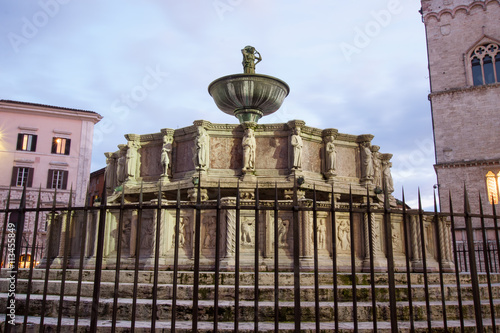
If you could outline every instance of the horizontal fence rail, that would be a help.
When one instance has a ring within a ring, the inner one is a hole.
[[[403,201],[398,204],[387,194],[338,193],[332,185],[330,193],[320,193],[314,188],[303,189],[296,183],[287,191],[275,184],[257,184],[253,189],[222,189],[216,185],[206,192],[199,180],[189,191],[179,188],[169,192],[145,189],[140,184],[133,189],[102,196],[102,203],[73,206],[71,201],[61,205],[56,191],[52,197],[52,204],[42,203],[39,194],[36,202],[26,202],[26,189],[20,194],[9,193],[5,206],[0,209],[1,245],[0,310],[7,314],[1,321],[4,332],[31,331],[120,331],[167,330],[171,332],[348,331],[420,332],[425,331],[495,331],[500,310],[500,267],[498,222],[494,205],[490,214],[469,211],[467,196],[460,211],[441,212],[410,208]]]

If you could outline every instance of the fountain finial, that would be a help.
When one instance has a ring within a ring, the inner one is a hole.
[[[262,58],[259,52],[252,46],[248,46],[250,45],[244,47],[241,51],[243,55],[243,62],[242,62],[244,70],[244,73],[250,74],[254,74],[255,72],[255,65],[261,61],[262,61]]]

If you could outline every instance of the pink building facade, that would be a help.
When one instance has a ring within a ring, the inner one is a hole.
[[[10,207],[15,209],[19,205],[23,187],[27,184],[27,207],[36,207],[39,189],[41,190],[41,207],[51,207],[53,203],[53,196],[57,188],[57,196],[56,201],[58,205],[67,205],[71,189],[73,190],[73,206],[84,206],[89,180],[94,126],[102,117],[95,112],[13,101],[0,100],[0,204],[2,208],[6,206],[9,189],[11,192]],[[38,226],[37,245],[43,246],[46,240],[47,214],[42,214]],[[23,243],[31,244],[34,228],[34,217],[28,216],[24,228]],[[1,223],[3,228],[4,216]]]

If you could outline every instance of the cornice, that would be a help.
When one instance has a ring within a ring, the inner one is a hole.
[[[434,92],[430,93],[428,96],[429,100],[433,97],[441,95],[450,95],[460,93],[467,93],[473,91],[489,90],[496,89],[500,88],[500,83],[494,83],[492,84],[483,85],[475,86],[468,86],[456,88],[451,88],[451,89]]]
[[[484,1],[475,1],[467,5],[460,5],[454,8],[446,8],[438,12],[433,11],[425,14],[422,19],[426,25],[431,18],[435,18],[439,22],[441,21],[441,17],[446,14],[451,15],[452,18],[455,18],[456,14],[461,11],[465,12],[469,16],[471,9],[477,6],[481,7],[485,11],[490,3],[496,3],[500,5],[500,0],[488,0]]]
[[[489,159],[485,160],[481,160],[463,161],[455,161],[451,162],[439,163],[434,165],[435,170],[440,169],[458,168],[467,167],[487,166],[491,166],[500,165],[500,160],[498,159]]]

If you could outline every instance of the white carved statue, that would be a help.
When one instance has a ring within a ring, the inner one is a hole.
[[[107,152],[106,154],[105,152],[106,160],[106,167],[105,171],[106,187],[108,189],[114,189],[116,186],[116,180],[117,174],[116,176],[117,167],[116,165],[117,161],[114,155],[114,153]]]
[[[384,161],[383,164],[383,172],[384,184],[386,188],[388,193],[390,193],[394,192],[394,188],[393,179],[391,173],[391,171],[392,163],[388,161]]]
[[[326,158],[327,163],[326,167],[327,171],[335,171],[336,167],[336,151],[335,146],[333,142],[335,137],[331,136],[330,136],[326,144],[325,148],[327,155],[327,160]]]
[[[120,184],[124,182],[126,178],[126,149],[124,148],[119,150],[119,156],[117,160],[117,167],[116,171],[117,179],[118,183]]]
[[[169,140],[167,136],[163,136],[163,143],[161,155],[162,175],[163,176],[167,176],[169,168],[170,162],[169,154],[171,150],[170,148],[170,144]]]
[[[291,144],[293,148],[293,169],[301,169],[302,165],[302,154],[303,142],[301,136],[300,137],[301,132],[300,127],[296,127],[298,128],[295,128],[294,133],[291,137]]]
[[[209,137],[207,131],[203,127],[199,126],[198,129],[198,135],[195,142],[196,147],[197,167],[200,170],[205,170],[208,166],[208,161],[209,153],[208,155],[209,143]]]
[[[380,147],[373,145],[371,151],[372,149],[373,170],[374,168],[373,177],[374,181],[373,182],[375,186],[381,188],[383,187],[382,180],[382,166],[381,153],[378,151]]]
[[[349,230],[350,232],[349,226],[347,220],[341,220],[338,226],[338,234],[337,236],[340,249],[345,251],[350,249],[350,243]]]
[[[138,150],[137,152],[138,147],[137,143],[134,141],[129,141],[128,145],[128,149],[126,155],[126,162],[127,176],[126,178],[127,180],[136,178],[137,171],[138,155]]]
[[[319,224],[317,225],[318,239],[318,243],[317,248],[320,249],[326,249],[326,224],[324,219],[320,219],[322,220],[319,220]]]
[[[369,142],[366,142],[361,145],[361,154],[363,166],[363,169],[362,178],[367,179],[372,179],[374,171],[373,167],[373,163],[372,154]]]
[[[245,135],[242,140],[243,154],[243,170],[255,170],[255,161],[256,141],[253,129],[247,128],[245,131]]]
[[[247,244],[248,245],[252,244],[251,230],[250,226],[251,222],[246,221],[242,221],[241,226],[241,240],[243,244]]]

